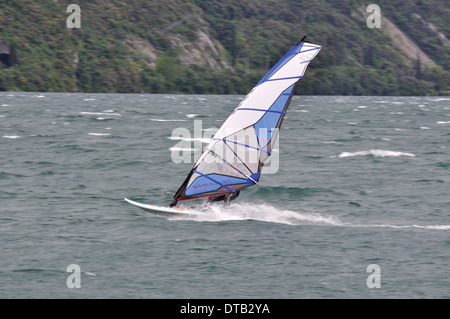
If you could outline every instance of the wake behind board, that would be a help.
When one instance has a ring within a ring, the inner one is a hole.
[[[135,206],[151,213],[160,215],[169,216],[195,216],[204,215],[204,213],[199,211],[192,210],[180,208],[170,207],[166,207],[141,203],[130,200],[126,198],[123,199],[127,201],[127,202]]]

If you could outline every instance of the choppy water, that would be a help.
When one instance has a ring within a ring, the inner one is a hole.
[[[179,154],[181,140],[187,142],[181,146],[197,152],[208,138],[194,135],[195,120],[202,120],[202,129],[219,127],[243,97],[237,96],[78,94],[14,93],[2,92],[0,96],[0,298],[449,298],[450,292],[450,97],[349,97],[295,96],[281,130],[278,173],[261,177],[261,186],[246,189],[228,210],[217,206],[207,217],[178,219],[153,216],[126,203],[123,197],[154,204],[168,205],[193,163],[173,163],[173,155]],[[66,268],[72,264],[80,265],[81,288],[68,289]],[[369,288],[367,267],[373,263],[379,266],[381,288]],[[193,133],[191,137],[171,136],[177,127]],[[188,204],[200,207],[200,201]]]

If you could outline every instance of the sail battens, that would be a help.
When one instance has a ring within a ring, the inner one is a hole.
[[[230,140],[224,139],[213,138],[215,139],[213,140],[221,140],[225,142],[235,143],[233,144],[244,146],[248,148],[254,149],[259,151],[264,152],[270,155],[271,153],[272,152],[262,149],[261,149],[257,147],[253,146],[238,142]]]
[[[257,184],[257,180],[256,182],[252,177],[245,173],[241,170],[232,164],[227,161],[222,157],[217,154],[213,151],[210,151],[210,152],[213,156],[217,157],[223,161],[223,162],[231,167],[241,174],[246,178],[251,180],[252,181],[256,184]]]
[[[284,55],[254,87],[222,125],[192,168],[189,174],[174,196],[174,203],[180,200],[185,200],[230,194],[259,183],[262,167],[271,154],[280,128],[298,82],[304,75],[309,64],[315,57],[322,47],[302,40]]]
[[[194,170],[193,171],[193,172],[198,174],[208,179],[225,188],[231,192],[233,193],[236,192],[232,189],[228,187],[222,183],[211,177],[198,171]]]
[[[282,111],[266,109],[249,108],[237,108],[239,109],[235,109],[239,111],[240,110],[249,110],[253,111],[270,112],[284,114],[287,112]]]

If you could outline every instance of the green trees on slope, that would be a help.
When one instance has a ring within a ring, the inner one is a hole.
[[[140,92],[159,93],[246,94],[282,55],[306,33],[313,43],[323,44],[324,48],[308,69],[308,75],[302,81],[296,92],[304,94],[365,95],[405,95],[448,94],[450,83],[450,73],[448,69],[449,54],[432,29],[425,27],[423,18],[409,18],[415,13],[421,13],[446,35],[448,30],[443,14],[449,10],[437,0],[423,0],[413,4],[405,0],[394,3],[379,0],[384,12],[427,53],[439,65],[431,69],[424,68],[418,60],[410,64],[382,31],[368,28],[360,11],[363,1],[349,0],[332,3],[323,0],[311,1],[282,0],[278,1],[196,0],[186,1],[176,0],[154,1],[135,0],[82,2],[82,29],[67,29],[65,25],[67,16],[66,7],[74,1],[65,0],[37,2],[30,0],[0,2],[0,37],[13,48],[11,55],[13,62],[10,66],[0,65],[0,90],[23,91]],[[136,49],[129,44],[134,39],[147,43],[147,47]],[[189,50],[202,52],[192,57],[188,63],[183,55]],[[211,41],[217,52],[207,52],[209,44],[204,41]],[[206,60],[212,58],[217,66],[213,67]],[[156,56],[154,60],[149,59],[148,55]],[[421,37],[413,38],[415,32]]]

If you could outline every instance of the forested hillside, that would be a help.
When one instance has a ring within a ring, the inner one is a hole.
[[[450,27],[447,21],[450,14],[450,6],[443,0],[415,0],[377,1],[381,11],[381,28],[369,28],[366,22],[371,12],[366,12],[369,2],[354,0],[327,1],[323,0],[188,0],[120,0],[77,1],[73,0],[1,0],[0,5],[0,91],[115,92],[246,94],[272,66],[295,44],[306,34],[310,42],[323,45],[321,52],[310,65],[307,75],[298,87],[297,93],[307,94],[356,95],[419,95],[450,94]],[[81,28],[67,28],[66,21],[70,15],[65,9],[72,3],[78,4],[81,10]]]

